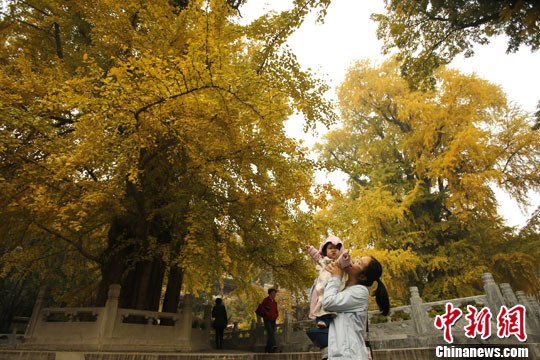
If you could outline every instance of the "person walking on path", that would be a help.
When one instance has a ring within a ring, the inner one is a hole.
[[[336,312],[336,316],[330,324],[328,342],[328,360],[368,360],[368,351],[362,333],[366,326],[368,313],[368,306],[370,293],[369,288],[376,280],[377,286],[375,293],[376,301],[383,315],[388,315],[390,308],[390,304],[386,288],[380,279],[382,272],[382,266],[376,259],[370,256],[364,256],[342,269],[336,262],[327,266],[328,271],[332,274],[332,278],[328,281],[323,300],[323,306],[326,310]],[[339,290],[344,271],[348,276],[346,286],[343,290]]]
[[[228,320],[227,313],[226,309],[221,298],[216,298],[214,307],[212,309],[212,318],[214,318],[213,325],[215,332],[215,341],[216,349],[223,349],[223,343],[224,331],[228,324]]]
[[[276,327],[276,321],[279,315],[277,304],[275,300],[277,290],[271,287],[268,291],[268,295],[261,303],[260,309],[262,314],[264,325],[266,331],[267,339],[265,350],[266,353],[272,353],[277,351],[277,346],[275,337]]]

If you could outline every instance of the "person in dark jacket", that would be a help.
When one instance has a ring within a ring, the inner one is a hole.
[[[276,325],[276,321],[279,315],[278,310],[277,304],[275,298],[277,290],[271,287],[268,291],[268,296],[262,301],[261,305],[261,311],[263,315],[263,319],[264,325],[266,331],[267,339],[265,350],[268,353],[277,352],[277,346],[275,337]]]
[[[212,309],[212,318],[214,318],[213,325],[215,332],[215,339],[216,349],[223,349],[223,341],[224,331],[228,323],[228,319],[226,309],[223,303],[221,298],[216,298],[214,307]]]

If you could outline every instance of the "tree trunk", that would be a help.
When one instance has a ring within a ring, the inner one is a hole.
[[[114,220],[109,231],[108,239],[109,245],[106,253],[108,257],[104,259],[101,269],[102,278],[98,290],[98,295],[96,301],[96,306],[104,306],[107,299],[109,286],[113,284],[121,284],[119,306],[123,308],[156,311],[158,311],[165,269],[164,261],[159,257],[155,257],[151,260],[140,260],[133,263],[133,259],[144,254],[145,249],[136,249],[137,245],[141,246],[146,242],[134,233],[140,233],[141,225],[134,225],[139,219],[132,221],[125,216]],[[135,245],[124,246],[125,240],[135,240]]]
[[[182,285],[183,277],[183,270],[175,265],[172,265],[170,269],[167,285],[167,288],[165,293],[163,305],[162,310],[164,312],[177,312],[179,302],[180,298],[180,293]]]
[[[108,290],[111,284],[121,284],[124,266],[123,261],[123,253],[119,252],[108,259],[102,264],[101,269],[101,280],[98,289],[97,300],[96,298],[95,306],[100,307],[104,307],[106,303],[108,296]],[[125,291],[122,288],[121,292]]]
[[[161,198],[155,190],[165,186],[168,178],[163,172],[163,167],[158,167],[155,158],[142,149],[140,155],[141,160],[139,165],[143,171],[140,185],[126,179],[126,206],[127,212],[113,221],[108,238],[110,244],[106,254],[112,254],[106,261],[102,269],[102,282],[99,289],[98,304],[103,305],[106,300],[108,288],[112,283],[118,283],[122,286],[119,302],[120,307],[125,308],[142,310],[157,311],[160,303],[166,263],[159,254],[154,254],[149,252],[150,237],[155,238],[160,246],[170,246],[173,240],[172,231],[179,224],[169,219],[164,219],[156,210],[166,205],[172,200],[168,198]],[[175,312],[178,304],[182,278],[182,271],[179,276],[173,270],[173,277],[178,295],[167,297],[167,304]]]
[[[136,264],[134,270],[127,276],[129,283],[125,285],[131,290],[123,296],[121,294],[121,303],[128,308],[153,311],[158,311],[161,295],[165,267],[161,258],[155,258],[151,261],[142,261]]]
[[[126,266],[126,260],[133,251],[132,246],[122,248],[120,246],[122,239],[132,236],[130,228],[125,218],[117,217],[113,221],[109,230],[108,237],[108,245],[101,267],[101,281],[98,290],[96,302],[96,306],[103,307],[107,300],[109,286],[113,284],[119,284],[123,286],[123,277]],[[121,294],[129,290],[121,288]]]

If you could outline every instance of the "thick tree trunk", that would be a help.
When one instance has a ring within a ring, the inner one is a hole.
[[[152,265],[152,270],[150,278],[150,285],[151,290],[148,298],[148,302],[149,308],[154,309],[154,311],[158,311],[160,305],[165,271],[166,270],[164,262],[161,258],[156,258]]]
[[[105,306],[108,296],[108,290],[111,284],[117,284],[123,285],[123,277],[126,266],[126,260],[133,251],[133,247],[118,248],[122,239],[131,236],[130,228],[124,218],[116,218],[113,221],[109,230],[108,237],[108,248],[106,251],[101,267],[101,281],[98,290],[96,305],[100,307]],[[128,289],[122,289],[122,293]]]
[[[108,257],[104,260],[101,269],[102,277],[95,306],[104,306],[107,299],[108,289],[111,284],[121,284],[119,306],[123,308],[158,311],[165,269],[162,258],[155,257],[151,260],[145,260],[135,261],[145,249],[137,249],[135,245],[124,246],[123,243],[127,240],[135,240],[135,244],[141,245],[146,242],[140,239],[134,232],[140,232],[142,225],[133,225],[139,220],[131,221],[126,217],[114,219],[108,234],[109,246],[107,251]]]
[[[108,239],[109,245],[106,253],[110,256],[103,261],[101,282],[96,303],[97,306],[104,306],[107,299],[108,286],[115,283],[122,285],[119,302],[119,306],[123,308],[155,311],[159,309],[165,272],[165,264],[160,255],[155,255],[148,252],[148,236],[154,236],[160,245],[170,244],[172,240],[170,225],[162,221],[159,217],[155,217],[150,221],[140,215],[146,212],[138,210],[135,214],[125,215],[114,220],[109,231]],[[173,277],[179,282],[176,286],[181,288],[181,278],[173,273]],[[177,307],[178,299],[173,299],[177,303],[170,306]],[[149,261],[148,255],[153,256]]]
[[[119,252],[110,258],[105,261],[101,267],[101,281],[98,288],[98,292],[96,301],[94,306],[101,307],[105,306],[108,296],[108,290],[111,284],[121,284],[124,266],[123,261],[123,254]]]
[[[175,265],[170,268],[170,269],[162,310],[164,312],[177,312],[179,302],[180,298],[180,293],[182,285],[183,277],[183,270]]]
[[[172,231],[179,223],[161,215],[158,210],[173,200],[155,191],[167,186],[169,179],[165,165],[161,166],[155,152],[147,153],[147,149],[141,149],[139,166],[141,170],[140,183],[134,183],[126,178],[126,191],[125,206],[127,210],[125,214],[114,221],[109,232],[109,248],[106,254],[112,254],[106,261],[102,269],[102,282],[99,289],[98,304],[102,305],[106,300],[108,287],[113,283],[118,283],[122,286],[119,301],[120,307],[134,309],[155,311],[159,309],[166,266],[164,261],[159,254],[150,253],[150,237],[154,238],[160,246],[171,246],[173,240]],[[174,313],[178,304],[182,278],[182,271],[174,270],[173,275],[177,296],[171,295],[167,296],[167,308],[174,308]],[[185,199],[187,207],[189,199]]]
[[[165,268],[163,261],[159,258],[154,258],[153,261],[144,261],[138,262],[133,270],[128,273],[123,284],[127,291],[121,291],[120,301],[121,307],[142,310],[157,311],[159,307]]]

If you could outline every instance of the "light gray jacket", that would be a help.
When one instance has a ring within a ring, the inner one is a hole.
[[[362,285],[351,285],[339,291],[341,279],[339,276],[333,276],[328,282],[325,289],[323,303],[323,307],[328,311],[336,312],[337,314],[330,324],[328,344],[328,359],[351,360],[368,360],[368,355],[364,339],[362,334],[364,330],[366,322],[369,297],[369,292],[368,288]]]

